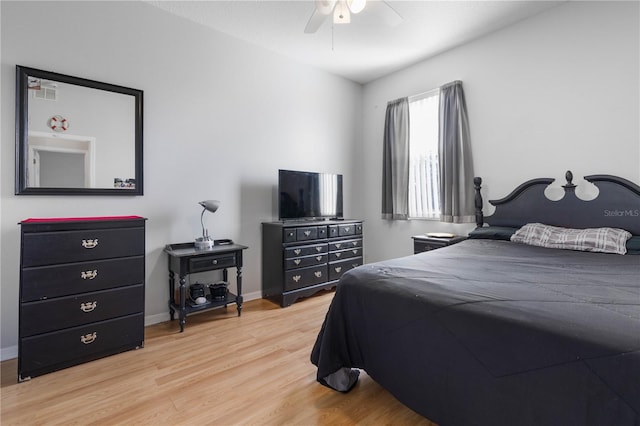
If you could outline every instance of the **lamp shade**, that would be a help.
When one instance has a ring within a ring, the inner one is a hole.
[[[220,201],[216,200],[203,200],[205,201],[200,201],[198,204],[200,205],[206,210],[210,212],[216,212],[220,205]]]
[[[366,0],[347,0],[348,5],[351,12],[355,14],[359,13],[360,12],[365,8],[366,4]]]

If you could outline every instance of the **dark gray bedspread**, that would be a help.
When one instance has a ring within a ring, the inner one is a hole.
[[[318,368],[317,380],[327,385],[327,377],[343,368],[361,368],[410,408],[442,425],[640,425],[640,256],[591,253],[526,246],[505,241],[468,240],[455,245],[413,256],[361,266],[345,274],[341,280],[311,355],[311,360]]]

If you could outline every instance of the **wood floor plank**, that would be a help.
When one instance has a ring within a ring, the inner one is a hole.
[[[177,320],[145,328],[145,347],[38,377],[23,383],[17,383],[17,359],[5,361],[0,364],[0,421],[2,425],[62,424],[129,425],[349,425],[355,424],[378,425],[435,425],[403,405],[363,372],[355,390],[346,394],[333,391],[315,382],[316,369],[309,360],[311,350],[333,295],[333,292],[322,292],[283,309],[265,299],[246,302],[239,318],[234,305],[187,317],[185,332],[180,334]]]

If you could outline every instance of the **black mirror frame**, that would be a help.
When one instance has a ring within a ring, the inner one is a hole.
[[[125,87],[22,66],[16,64],[16,150],[15,181],[15,195],[104,195],[127,196],[143,196],[143,91]],[[98,188],[54,188],[28,187],[27,173],[28,143],[28,76],[40,78],[133,96],[135,103],[135,176],[136,184],[134,189]]]

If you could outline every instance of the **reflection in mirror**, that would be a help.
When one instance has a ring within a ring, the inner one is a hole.
[[[95,173],[95,138],[70,135],[58,135],[45,132],[29,131],[28,136],[28,187],[96,188]],[[130,169],[133,171],[133,164]]]
[[[81,194],[142,195],[142,91],[25,67],[17,66],[17,112],[16,116],[17,134],[16,194]]]

